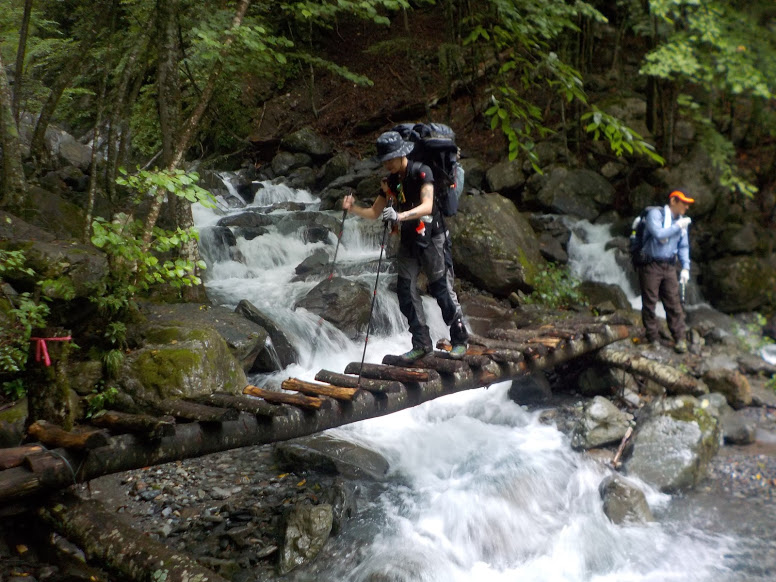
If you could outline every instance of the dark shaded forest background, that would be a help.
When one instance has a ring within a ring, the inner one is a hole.
[[[633,214],[627,189],[659,166],[670,168],[697,147],[704,151],[721,195],[762,229],[772,229],[775,217],[776,149],[776,6],[770,1],[617,0],[578,2],[555,0],[325,1],[321,2],[142,0],[0,0],[0,210],[5,220],[34,218],[40,187],[51,188],[50,175],[66,166],[51,150],[51,131],[63,130],[93,148],[88,171],[70,178],[83,183],[78,195],[67,194],[83,211],[71,227],[74,238],[107,252],[109,271],[92,297],[107,330],[102,359],[118,358],[134,299],[163,286],[184,300],[203,298],[191,203],[210,199],[197,184],[197,171],[261,166],[271,160],[283,136],[306,125],[357,157],[371,156],[375,135],[401,122],[423,120],[447,123],[455,128],[463,153],[492,163],[511,158],[539,171],[539,144],[550,139],[562,145],[579,166],[618,160],[628,164],[627,178],[616,184],[624,217]],[[67,280],[46,277],[27,264],[23,248],[6,239],[0,245],[0,279],[25,272],[28,285],[12,298],[5,296],[0,344],[0,378],[14,387],[25,366],[31,329],[60,324],[53,302],[67,302],[74,294]],[[646,101],[646,117],[635,122],[625,104],[634,95]]]

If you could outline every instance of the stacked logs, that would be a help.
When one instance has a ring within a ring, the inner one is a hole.
[[[193,400],[163,401],[157,404],[157,416],[132,414],[119,411],[103,411],[89,420],[92,425],[67,431],[41,420],[30,427],[28,439],[36,443],[0,451],[0,504],[17,501],[31,495],[65,487],[105,475],[246,446],[276,442],[391,413],[450,393],[486,386],[555,366],[630,336],[628,325],[609,325],[593,321],[564,328],[556,326],[508,331],[498,330],[486,337],[473,336],[467,353],[460,361],[447,357],[448,345],[439,344],[439,350],[411,363],[397,356],[386,356],[381,364],[350,363],[342,373],[321,369],[312,381],[289,377],[276,390],[249,385],[242,395],[212,394]]]

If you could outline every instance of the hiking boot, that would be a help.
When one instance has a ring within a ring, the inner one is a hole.
[[[449,356],[454,359],[461,359],[466,354],[467,350],[467,345],[463,344],[458,344],[453,346],[449,353]]]
[[[674,350],[676,353],[683,354],[687,352],[688,348],[686,340],[682,339],[681,339],[676,342],[674,346]]]
[[[417,347],[399,356],[403,359],[413,362],[421,358],[431,352],[432,350],[431,348],[421,347]]]

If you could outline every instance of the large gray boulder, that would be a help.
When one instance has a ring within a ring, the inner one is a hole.
[[[529,223],[510,200],[498,194],[475,195],[461,197],[458,214],[446,220],[451,232],[453,257],[457,275],[472,282],[479,287],[497,296],[505,297],[518,290],[530,293],[536,275],[546,264],[540,253],[539,244]]]
[[[674,492],[692,488],[708,475],[708,464],[719,449],[721,438],[718,421],[691,395],[666,399],[662,405],[650,411],[643,410],[645,418],[640,421],[625,454],[626,458],[623,468],[626,475],[634,475],[665,492]]]
[[[615,192],[614,187],[601,175],[591,170],[583,169],[570,169],[563,167],[557,167],[552,170],[547,178],[535,194],[529,190],[524,197],[523,202],[532,207],[537,207],[547,212],[558,214],[567,214],[592,221],[605,211],[614,207]]]

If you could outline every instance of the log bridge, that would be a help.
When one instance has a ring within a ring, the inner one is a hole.
[[[632,328],[626,323],[591,318],[519,330],[492,330],[488,337],[472,336],[467,354],[459,361],[446,356],[450,344],[438,344],[438,350],[411,364],[397,356],[385,356],[382,365],[350,363],[342,373],[321,369],[312,382],[294,378],[283,381],[279,391],[247,385],[242,396],[217,393],[190,400],[164,401],[158,404],[157,415],[142,415],[106,410],[92,417],[87,425],[68,431],[42,420],[34,423],[28,429],[28,444],[0,450],[0,506],[9,505],[101,476],[237,448],[282,441],[402,410],[445,395],[507,381],[563,363],[599,349],[611,343],[631,337]]]

